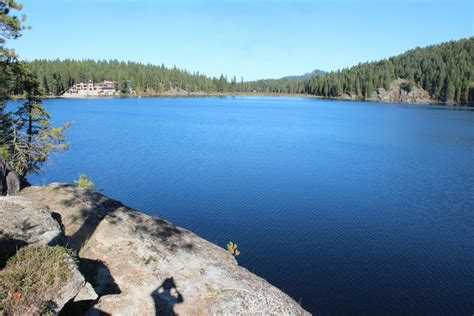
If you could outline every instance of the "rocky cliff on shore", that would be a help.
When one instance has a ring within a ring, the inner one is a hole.
[[[42,187],[27,187],[14,197],[0,197],[0,245],[13,241],[16,248],[29,244],[63,245],[77,253],[79,276],[71,274],[70,280],[75,284],[61,290],[61,307],[56,302],[54,312],[62,309],[65,314],[79,314],[98,315],[102,313],[117,315],[211,315],[244,314],[304,315],[309,314],[290,297],[264,280],[238,265],[234,257],[225,250],[197,236],[188,230],[178,227],[167,221],[141,213],[92,190],[80,188],[73,185],[55,183]]]
[[[407,80],[398,78],[400,79],[392,81],[388,89],[382,88],[377,88],[376,91],[365,101],[380,102],[386,102],[414,104],[429,104],[434,103],[428,92],[417,86],[411,82]],[[360,98],[356,95],[341,94],[340,99],[349,100],[357,100]]]
[[[368,101],[385,102],[407,103],[412,104],[428,104],[433,102],[428,92],[417,86],[413,83],[407,80],[403,79],[398,79],[391,82],[388,90],[379,87]]]

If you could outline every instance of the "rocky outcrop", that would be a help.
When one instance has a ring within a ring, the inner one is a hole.
[[[234,258],[225,250],[197,236],[191,232],[164,220],[142,214],[96,192],[63,184],[52,184],[46,187],[30,187],[21,191],[21,196],[29,198],[36,203],[45,204],[54,212],[59,214],[64,227],[68,245],[78,251],[80,269],[99,295],[87,313],[93,315],[103,312],[115,315],[172,315],[176,314],[187,315],[267,314],[280,315],[308,315],[295,301],[260,277],[239,266]]]
[[[11,170],[7,162],[0,156],[0,195],[17,195],[20,190],[21,182],[18,176],[15,172]]]
[[[409,103],[412,104],[427,104],[432,103],[429,93],[421,88],[417,87],[416,85],[409,81],[404,79],[398,79],[390,82],[390,88],[387,90],[383,88],[378,88],[371,98],[368,99],[369,101],[384,102]]]
[[[390,88],[387,90],[383,88],[377,88],[376,91],[365,101],[382,102],[404,103],[411,104],[429,104],[434,103],[428,92],[417,86],[413,83],[407,80],[398,78],[400,79],[395,80],[390,83]],[[344,93],[336,98],[343,100],[347,100],[354,101],[361,100],[363,99],[355,94],[351,95]]]

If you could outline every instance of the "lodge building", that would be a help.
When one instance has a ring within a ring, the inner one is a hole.
[[[80,96],[105,96],[109,95],[109,96],[113,95],[116,91],[115,86],[113,81],[108,81],[106,80],[101,82],[95,83],[91,80],[89,80],[88,83],[81,82],[74,85],[68,89],[65,93],[66,96],[75,96],[73,95]]]

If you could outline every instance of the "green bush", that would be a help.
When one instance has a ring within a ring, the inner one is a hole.
[[[69,256],[75,257],[72,251],[59,246],[54,247],[40,246],[27,246],[20,249],[15,256],[9,259],[5,267],[0,273],[0,309],[8,315],[37,315],[49,312],[48,304],[50,300],[68,280],[70,273],[69,266],[67,261]]]
[[[92,188],[94,187],[94,183],[88,179],[87,175],[81,173],[79,179],[75,181],[76,185],[83,188]]]

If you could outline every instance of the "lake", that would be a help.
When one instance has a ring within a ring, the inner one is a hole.
[[[223,247],[230,241],[236,242],[240,251],[239,264],[261,276],[287,293],[311,312],[321,315],[353,314],[436,315],[472,315],[474,306],[474,111],[445,107],[334,101],[300,98],[244,97],[194,98],[46,100],[45,105],[57,125],[74,119],[75,124],[66,134],[71,145],[69,151],[53,156],[44,173],[30,177],[32,184],[45,184],[53,181],[72,182],[82,173],[87,174],[101,192],[143,212],[169,220]]]

